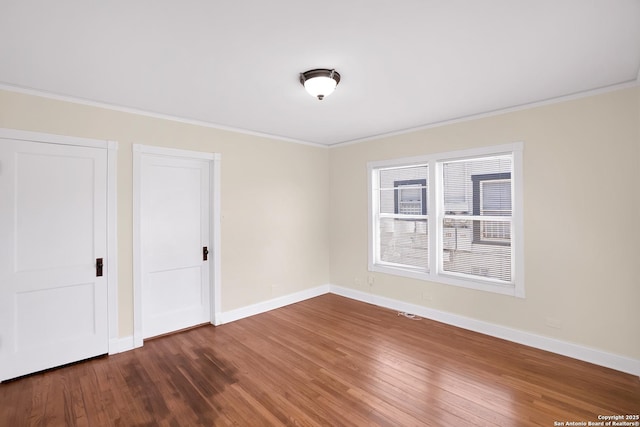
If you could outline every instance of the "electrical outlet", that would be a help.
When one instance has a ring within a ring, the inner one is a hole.
[[[375,277],[373,275],[369,275],[367,279],[368,284],[371,288],[374,285],[375,281]]]
[[[433,301],[433,298],[431,294],[427,292],[422,292],[422,299],[423,301],[427,301],[429,302]]]

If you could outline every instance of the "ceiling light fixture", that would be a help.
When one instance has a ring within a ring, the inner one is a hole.
[[[308,93],[320,100],[322,100],[333,92],[340,81],[340,74],[333,69],[313,69],[300,74],[300,83],[304,86]]]

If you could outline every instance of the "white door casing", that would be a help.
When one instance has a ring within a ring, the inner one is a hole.
[[[215,194],[211,189],[218,185],[216,175],[220,155],[139,145],[134,145],[134,341],[137,346],[142,345],[142,339],[170,332],[206,322],[214,323],[216,308],[219,304],[214,284],[219,273],[215,265],[219,255],[216,246],[216,219],[219,215]],[[203,260],[203,246],[208,248],[207,260]]]
[[[114,178],[109,173],[115,165],[114,152],[116,144],[110,142],[0,129],[0,381],[110,352],[111,337],[117,337],[116,318],[110,314],[115,308],[109,302],[115,295],[116,272],[115,267],[115,215],[109,204],[115,199]],[[102,276],[97,277],[96,261],[100,257],[103,261]]]

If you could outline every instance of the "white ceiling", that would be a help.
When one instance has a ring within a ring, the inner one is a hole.
[[[27,90],[206,123],[218,127],[328,145],[367,138],[638,80],[640,65],[640,0],[325,0],[321,2],[298,0],[109,0],[0,0],[0,84],[6,89]],[[314,68],[335,68],[343,77],[336,91],[322,102],[309,96],[298,81],[299,73]]]

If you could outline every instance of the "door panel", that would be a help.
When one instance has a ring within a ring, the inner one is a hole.
[[[106,235],[107,153],[105,149],[0,139],[0,275],[0,380],[14,377],[107,353],[108,343],[107,286],[106,276],[96,278],[95,259],[99,257],[106,259]]]
[[[143,334],[145,338],[177,330],[210,321],[209,272],[208,263],[202,259],[202,246],[208,246],[209,234],[209,162],[205,160],[172,157],[148,154],[143,154],[141,160],[140,216],[143,307]]]
[[[154,272],[148,274],[149,288],[153,290],[149,294],[149,298],[145,303],[145,308],[150,316],[157,316],[172,311],[180,311],[188,309],[191,307],[198,307],[205,303],[201,289],[202,267],[192,267],[172,270]],[[175,292],[176,282],[181,284],[179,292]]]
[[[94,180],[86,177],[93,177],[96,159],[83,157],[72,157],[47,154],[18,152],[15,157],[16,201],[15,209],[16,221],[16,272],[44,270],[54,268],[86,266],[92,264],[94,237],[93,231],[94,211]],[[65,250],[60,250],[60,242],[65,242]],[[72,204],[66,206],[62,201]]]
[[[54,345],[89,337],[95,334],[95,301],[94,287],[92,283],[61,287],[56,287],[34,291],[17,293],[15,302],[16,320],[15,328],[16,334],[16,352],[38,350],[40,351]],[[56,319],[56,322],[34,322],[32,310],[35,306],[39,308],[39,317],[43,319]],[[73,312],[74,316],[67,316],[68,312]]]

